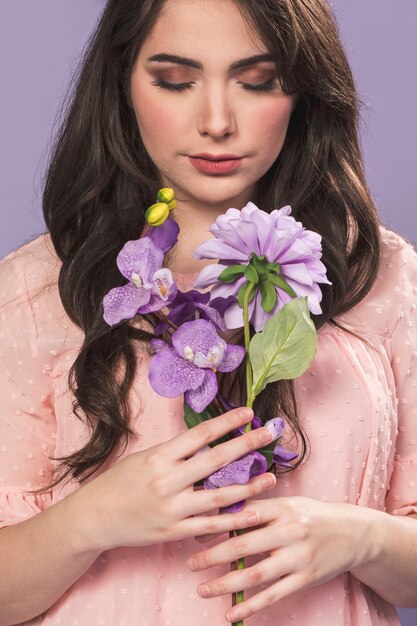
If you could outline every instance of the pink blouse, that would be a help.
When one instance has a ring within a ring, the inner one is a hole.
[[[367,298],[339,320],[372,343],[372,349],[353,336],[327,325],[318,332],[318,351],[308,371],[295,382],[301,421],[311,443],[311,455],[301,468],[279,480],[270,497],[301,495],[327,502],[344,502],[384,510],[397,516],[417,512],[417,256],[412,247],[394,233],[382,228],[383,248],[379,276]],[[3,404],[0,416],[0,526],[21,522],[57,502],[78,487],[73,483],[40,496],[30,495],[29,490],[42,486],[51,477],[51,455],[64,456],[85,444],[89,434],[86,426],[73,415],[67,375],[82,343],[82,332],[67,317],[56,289],[59,263],[48,235],[43,235],[6,257],[0,264],[0,394]],[[231,603],[230,595],[204,600],[197,595],[198,583],[230,571],[228,564],[193,574],[186,565],[187,558],[202,547],[193,539],[135,548],[117,548],[103,553],[95,562],[48,611],[27,623],[38,626],[216,626],[228,624],[224,616]],[[324,584],[295,594],[245,620],[247,626],[382,626],[399,624],[395,609],[347,572]],[[170,439],[185,429],[182,414],[182,397],[171,399],[157,396],[148,384],[148,354],[139,351],[139,366],[132,395],[136,434],[130,441],[126,455]],[[176,275],[181,289],[191,288],[193,276]],[[263,555],[246,559],[249,566]]]

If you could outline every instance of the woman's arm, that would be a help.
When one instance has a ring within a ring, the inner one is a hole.
[[[245,485],[235,485],[215,490],[193,491],[193,484],[248,452],[265,445],[262,435],[271,440],[271,432],[265,428],[257,429],[200,453],[195,454],[207,445],[246,423],[253,417],[252,411],[236,409],[184,432],[169,441],[128,456],[60,502],[27,520],[0,530],[0,626],[9,626],[35,617],[51,607],[73,583],[88,569],[102,551],[119,546],[138,546],[183,539],[213,532],[221,532],[250,527],[260,521],[247,510],[238,513],[206,516],[205,513],[264,492],[275,485],[275,477],[270,474],[259,475]]]
[[[358,567],[351,570],[352,574],[387,601],[397,606],[408,608],[417,606],[417,515],[395,516],[378,511],[372,511],[375,515],[374,524],[369,537],[370,545],[370,557],[368,561]]]
[[[80,541],[84,525],[83,512],[78,508],[79,497],[76,493],[69,496],[59,503],[23,522],[0,529],[0,626],[10,626],[33,618],[45,611],[88,569],[98,556],[101,551],[82,547]]]

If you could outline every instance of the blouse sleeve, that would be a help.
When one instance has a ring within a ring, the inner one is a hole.
[[[1,400],[0,421],[0,528],[22,521],[45,509],[51,502],[51,493],[31,494],[30,490],[39,489],[50,481],[52,465],[49,457],[54,453],[55,421],[53,407],[52,381],[49,375],[49,348],[42,323],[40,308],[39,301],[31,296],[31,289],[26,280],[26,264],[22,263],[18,251],[0,263],[0,395]],[[31,265],[29,274],[36,271]]]
[[[386,510],[392,514],[405,515],[412,513],[417,513],[417,255],[411,245],[404,243],[401,249],[399,265],[397,272],[399,276],[399,293],[393,292],[392,297],[399,297],[401,304],[398,318],[391,337],[391,363],[395,381],[398,419],[398,433],[395,446],[394,466],[389,489],[386,499]]]

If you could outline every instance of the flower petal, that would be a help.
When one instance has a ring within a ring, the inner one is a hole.
[[[246,351],[244,347],[239,345],[227,345],[227,347],[221,363],[218,364],[217,369],[222,372],[229,372],[234,370],[238,367],[245,357]]]
[[[139,288],[127,283],[127,285],[111,289],[106,295],[103,300],[103,308],[104,312],[103,316],[107,324],[112,326],[124,319],[129,319],[133,318],[141,307],[149,301],[150,297],[150,293],[149,289]]]
[[[252,476],[258,475],[266,472],[267,466],[266,458],[259,451],[253,451],[234,461],[224,467],[219,469],[204,480],[204,487],[208,489],[229,486],[235,484],[246,484]]]
[[[243,310],[236,301],[225,311],[224,315],[224,319],[227,330],[228,329],[242,328],[244,324],[243,319]]]
[[[203,383],[204,377],[204,371],[192,364],[176,355],[172,349],[156,353],[151,359],[149,370],[149,381],[151,386],[155,392],[164,397],[176,397],[188,390],[193,388],[197,388]]]
[[[279,417],[277,417],[267,421],[264,426],[268,428],[271,432],[273,436],[273,440],[277,439],[282,436],[282,435],[285,425],[284,419]]]
[[[117,264],[120,272],[130,281],[133,273],[138,274],[144,284],[150,283],[153,275],[156,271],[162,267],[164,252],[155,245],[151,238],[145,236],[141,239],[128,241],[119,253],[117,259]]]
[[[178,354],[182,356],[186,347],[191,347],[194,352],[199,352],[206,356],[211,348],[217,345],[221,345],[226,343],[218,335],[214,327],[209,321],[200,319],[184,323],[180,327],[172,336],[172,343]]]
[[[195,258],[200,259],[206,258],[209,259],[222,259],[230,261],[247,261],[248,259],[247,255],[243,253],[239,250],[224,242],[218,239],[211,239],[202,243],[192,254]]]
[[[202,384],[197,388],[186,391],[185,396],[186,401],[192,409],[198,413],[201,413],[214,399],[217,393],[218,388],[216,375],[212,370],[206,369],[200,369],[198,370],[204,374],[204,378]]]
[[[151,226],[148,231],[148,235],[152,240],[156,246],[164,252],[166,252],[176,244],[179,231],[179,225],[171,218],[167,218],[165,222],[159,226],[155,227]]]
[[[217,309],[212,306],[203,304],[196,304],[196,309],[198,309],[204,317],[206,319],[217,326],[220,330],[225,331],[226,327],[224,323],[223,318],[220,314]]]
[[[230,224],[238,234],[240,238],[245,244],[245,251],[248,250],[248,257],[251,251],[258,255],[262,253],[259,248],[259,243],[257,233],[257,228],[255,224],[251,221],[247,221],[240,219],[242,220],[235,220],[230,222]]]
[[[204,267],[199,274],[195,280],[194,285],[197,289],[202,289],[207,287],[216,282],[219,275],[228,266],[219,264],[209,264]]]

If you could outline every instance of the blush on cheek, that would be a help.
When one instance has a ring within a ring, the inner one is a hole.
[[[144,94],[140,97],[136,94],[134,97],[134,108],[137,121],[142,137],[151,132],[153,136],[163,136],[168,137],[175,123],[175,117],[172,106],[168,105],[165,101],[162,94],[160,98],[148,97]]]
[[[256,133],[264,137],[267,142],[273,137],[275,142],[279,137],[280,138],[284,139],[293,108],[293,100],[289,97],[277,103],[272,103],[260,108],[255,122],[253,128]]]

